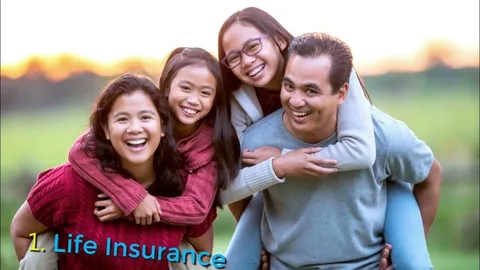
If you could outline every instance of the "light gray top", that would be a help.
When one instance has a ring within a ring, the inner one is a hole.
[[[434,160],[433,153],[425,143],[417,138],[411,130],[402,122],[395,119],[372,107],[372,117],[375,131],[376,151],[376,161],[370,168],[340,172],[323,179],[307,179],[288,176],[283,184],[272,186],[263,191],[265,206],[261,225],[263,242],[267,251],[271,253],[271,268],[276,270],[295,269],[377,269],[383,244],[383,229],[386,206],[386,186],[385,179],[400,180],[415,184],[423,181],[428,175]],[[282,120],[283,108],[249,127],[243,136],[242,148],[256,148],[267,145],[279,148],[293,149],[316,146],[323,147],[336,143],[338,135],[334,134],[329,138],[314,145],[300,141],[287,131]]]

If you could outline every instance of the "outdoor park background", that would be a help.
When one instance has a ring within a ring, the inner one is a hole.
[[[209,21],[204,18],[208,9],[195,2],[182,5],[191,9],[181,9],[180,5],[141,1],[134,6],[107,1],[99,1],[95,9],[88,8],[86,3],[71,7],[67,2],[2,0],[1,19],[1,61],[1,266],[2,270],[19,269],[8,232],[11,219],[34,183],[38,172],[66,161],[68,151],[73,142],[86,128],[90,111],[95,98],[111,78],[124,72],[136,72],[150,75],[157,83],[161,69],[162,60],[171,49],[180,45],[201,46],[215,53],[217,31],[225,18],[234,11],[247,6],[254,5],[269,11],[297,35],[309,31],[323,31],[339,36],[352,46],[357,69],[364,79],[374,105],[408,124],[413,131],[430,145],[443,166],[444,176],[439,212],[428,237],[429,250],[436,269],[479,269],[479,88],[478,1],[430,2],[389,1],[389,5],[374,1],[361,1],[362,12],[348,14],[350,21],[333,20],[335,13],[323,14],[312,19],[312,9],[304,10],[307,6],[320,4],[324,9],[337,10],[344,4],[334,4],[330,1],[306,2],[286,8],[269,1],[238,1],[226,3],[212,0],[211,8],[220,7],[220,15],[208,14]],[[230,213],[224,209],[215,223],[215,252],[224,253],[235,226]],[[156,37],[150,41],[140,34],[134,36],[142,40],[128,39],[131,30],[144,31]],[[192,21],[189,25],[168,26],[169,20]],[[150,5],[147,10],[143,7],[136,17],[128,13],[128,9],[139,8],[143,5]],[[159,15],[153,18],[142,13],[154,9]],[[129,14],[128,20],[115,20],[115,10],[118,16]],[[168,8],[177,8],[179,16],[169,14]],[[305,21],[290,18],[289,11]],[[399,22],[394,16],[403,16],[404,21]],[[131,28],[118,30],[117,24]],[[352,29],[351,21],[356,21],[356,29]],[[172,29],[181,33],[172,37]],[[53,5],[57,8],[54,12],[48,9]],[[191,36],[200,32],[205,36]]]

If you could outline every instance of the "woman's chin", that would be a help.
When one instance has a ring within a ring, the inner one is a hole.
[[[153,156],[145,157],[147,156],[131,156],[127,157],[123,157],[122,159],[122,163],[124,164],[128,164],[138,166],[146,165],[150,161]]]

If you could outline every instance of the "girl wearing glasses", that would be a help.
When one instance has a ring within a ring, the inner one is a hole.
[[[261,9],[250,7],[232,14],[224,23],[218,35],[218,54],[222,64],[222,72],[226,89],[232,92],[232,123],[241,142],[243,133],[248,126],[281,107],[280,93],[285,65],[284,59],[290,42],[293,37],[276,19]],[[337,143],[312,154],[317,159],[296,169],[294,160],[311,153],[308,149],[295,150],[296,155],[284,155],[292,150],[267,147],[243,152],[242,159],[244,163],[254,165],[248,169],[256,168],[260,170],[263,164],[273,157],[291,159],[288,170],[291,175],[302,175],[319,177],[335,172],[326,164],[324,159],[337,161],[336,170],[341,171],[355,170],[370,167],[375,161],[375,145],[370,110],[371,104],[367,101],[368,94],[355,71],[351,72],[348,97],[338,110]],[[423,224],[419,209],[410,187],[403,183],[391,182],[388,186],[388,202],[385,228],[386,240],[392,244],[394,252],[392,255],[393,263],[398,269],[432,269],[426,245],[425,236],[435,216],[435,210],[424,214]],[[260,222],[262,217],[263,202],[261,193],[254,197],[241,200],[228,206],[238,222],[236,230],[226,254],[230,266],[240,270],[240,265],[258,265],[257,257],[261,250]],[[383,251],[380,267],[386,267],[390,247],[388,244]],[[271,170],[276,171],[275,162],[271,162]],[[408,234],[400,233],[405,228],[409,228]]]

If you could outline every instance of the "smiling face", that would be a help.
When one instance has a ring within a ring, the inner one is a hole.
[[[128,171],[135,166],[142,166],[153,167],[154,154],[160,143],[161,137],[165,136],[162,130],[161,121],[160,117],[150,97],[141,90],[137,90],[129,94],[120,95],[115,101],[108,115],[108,120],[107,125],[104,129],[106,138],[110,141],[114,149],[120,157],[122,167]]]
[[[199,65],[191,65],[181,68],[173,79],[169,88],[168,94],[168,102],[171,110],[177,120],[175,128],[183,133],[192,134],[198,127],[199,122],[209,113],[212,108],[215,97],[217,86],[217,82],[214,76],[205,65],[197,64]]]
[[[331,136],[336,131],[337,112],[338,106],[344,102],[348,89],[348,84],[342,85],[338,92],[333,90],[329,80],[329,75],[331,68],[331,57],[323,56],[305,58],[297,55],[292,55],[287,64],[281,92],[281,98],[282,104],[285,110],[284,121],[286,128],[294,135],[298,138],[306,142],[313,143],[317,143]]]
[[[222,41],[226,56],[225,59],[235,60],[238,64],[231,69],[234,75],[244,83],[257,87],[274,89],[276,84],[281,81],[283,71],[284,61],[279,47],[271,37],[263,34],[256,28],[245,23],[235,22],[228,29],[225,33]],[[236,57],[232,57],[232,52],[241,52]]]

